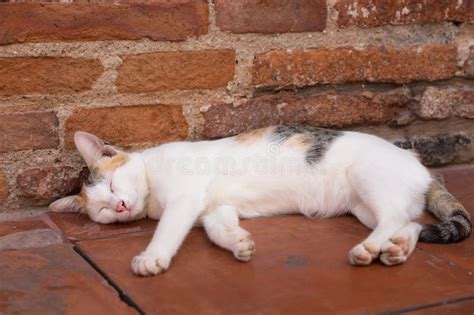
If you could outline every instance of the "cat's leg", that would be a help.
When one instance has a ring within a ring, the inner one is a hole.
[[[385,242],[381,249],[380,259],[384,264],[389,266],[399,264],[405,262],[414,250],[421,230],[422,229],[421,225],[415,222],[410,222],[410,223],[398,231],[393,235],[390,238],[387,242]]]
[[[238,214],[235,208],[230,206],[219,206],[205,214],[202,218],[203,224],[209,238],[216,244],[234,253],[235,258],[241,261],[249,261],[255,251],[255,244],[250,233],[239,226],[239,221]]]
[[[150,243],[144,252],[133,258],[131,266],[135,274],[143,276],[156,275],[163,272],[168,269],[171,260],[178,250],[184,239],[189,232],[199,215],[201,210],[195,206],[197,202],[192,202],[189,200],[185,199],[173,202],[169,202],[162,215],[157,228]]]
[[[370,208],[358,207],[354,207],[353,214],[365,225],[374,230],[367,239],[353,248],[349,254],[349,259],[352,264],[357,265],[368,265],[375,259],[380,256],[380,260],[386,265],[393,265],[403,263],[410,256],[414,249],[417,242],[421,227],[418,223],[410,222],[413,218],[407,212],[399,209],[395,211],[370,211]]]
[[[397,181],[397,174],[390,173],[391,169],[386,170],[384,165],[377,166],[376,162],[370,163],[366,161],[361,161],[351,166],[347,171],[348,178],[356,196],[357,206],[353,208],[351,212],[362,221],[361,222],[373,230],[371,234],[362,242],[354,247],[349,253],[349,259],[352,264],[357,265],[368,265],[375,259],[379,257],[383,245],[398,231],[405,227],[412,219],[407,211],[412,205],[412,196],[406,187]]]
[[[355,205],[351,211],[364,225],[373,230],[369,236],[364,241],[352,248],[349,254],[349,260],[352,265],[368,265],[378,258],[382,251],[382,248],[393,235],[407,225],[411,221],[405,211],[400,211],[400,209],[390,209],[384,204],[395,204],[388,201],[381,195],[376,198],[371,199],[364,195],[367,198]],[[372,204],[371,206],[366,204]]]
[[[372,244],[364,243],[364,242],[353,247],[349,253],[349,260],[351,264],[356,265],[366,265],[370,264],[373,260],[377,258],[379,254],[377,248]],[[354,205],[350,212],[359,219],[359,221],[367,227],[373,230],[377,227],[377,219],[372,211],[368,207],[361,203],[357,203],[359,204]]]

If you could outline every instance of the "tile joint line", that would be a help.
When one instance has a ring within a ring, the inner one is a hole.
[[[436,307],[445,305],[458,303],[471,300],[474,300],[474,296],[472,295],[470,296],[464,296],[451,298],[441,301],[427,304],[410,306],[401,309],[385,312],[377,313],[380,315],[388,315],[403,314],[407,314],[411,312],[424,309],[428,309]]]
[[[92,268],[96,270],[107,282],[114,290],[116,290],[122,302],[126,303],[130,307],[136,310],[139,314],[144,315],[146,314],[134,300],[129,296],[119,287],[117,283],[112,280],[89,256],[84,252],[82,250],[79,245],[74,243],[73,248],[86,262],[90,264]]]

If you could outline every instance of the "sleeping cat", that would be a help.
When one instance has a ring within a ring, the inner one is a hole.
[[[384,265],[402,264],[414,250],[417,240],[441,243],[457,242],[469,237],[471,230],[470,217],[462,205],[420,163],[414,154],[375,136],[354,132],[347,132],[300,126],[276,126],[257,130],[232,137],[210,141],[168,143],[141,152],[127,153],[108,145],[92,134],[77,131],[74,141],[90,170],[90,175],[78,195],[63,198],[51,204],[50,209],[54,211],[74,211],[87,213],[93,221],[102,223],[123,222],[146,217],[161,220],[147,249],[132,260],[131,266],[135,274],[145,276],[162,273],[169,268],[171,260],[193,225],[202,225],[210,239],[218,245],[232,252],[239,261],[249,261],[256,249],[250,233],[239,226],[239,219],[282,214],[299,213],[309,217],[330,217],[351,213],[374,232],[349,252],[349,262],[355,265],[368,265],[378,257]],[[442,220],[440,224],[422,226],[412,221],[426,209]]]

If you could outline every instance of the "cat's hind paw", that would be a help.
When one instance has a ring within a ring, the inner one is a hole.
[[[237,244],[236,249],[233,251],[235,258],[241,261],[245,262],[250,261],[250,260],[252,256],[255,251],[255,244],[250,234],[247,235],[247,236],[239,240]]]
[[[408,256],[408,240],[404,239],[398,239],[396,240],[392,240],[385,243],[382,249],[382,253],[380,259],[385,265],[390,266],[400,264],[406,261]]]
[[[141,276],[150,276],[157,275],[167,270],[160,264],[159,259],[153,256],[147,255],[144,251],[140,255],[133,257],[131,265],[132,269],[135,274]]]
[[[380,259],[383,264],[390,266],[400,264],[405,262],[414,250],[418,239],[419,234],[421,230],[421,226],[417,223],[412,222],[406,226],[393,235],[382,247],[381,252]]]
[[[349,253],[349,260],[352,265],[358,265],[363,266],[371,264],[373,260],[377,258],[379,254],[379,250],[376,248],[367,244],[357,244]]]

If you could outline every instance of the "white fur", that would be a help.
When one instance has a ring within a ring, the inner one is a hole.
[[[154,275],[166,270],[192,225],[202,224],[211,240],[220,246],[233,252],[237,259],[248,261],[256,248],[249,233],[238,226],[238,219],[298,212],[311,217],[330,217],[352,212],[364,225],[374,230],[367,239],[355,246],[349,255],[350,262],[357,265],[369,264],[382,253],[382,262],[388,265],[403,262],[413,250],[421,226],[411,222],[424,210],[425,196],[431,181],[431,176],[412,153],[374,136],[353,132],[345,132],[330,145],[323,159],[313,165],[306,163],[304,150],[280,143],[273,143],[269,135],[255,143],[241,143],[232,138],[211,141],[170,143],[129,155],[129,161],[109,175],[115,192],[106,191],[109,181],[87,193],[89,198],[88,211],[92,219],[104,223],[129,220],[145,216],[161,220],[147,249],[133,260],[132,268],[137,275]],[[98,204],[105,200],[123,200],[132,208],[126,219],[122,213],[108,211],[97,215]],[[401,239],[410,245],[399,252],[392,247],[399,245]],[[108,193],[116,197],[103,197]],[[234,167],[218,167],[226,164]]]

